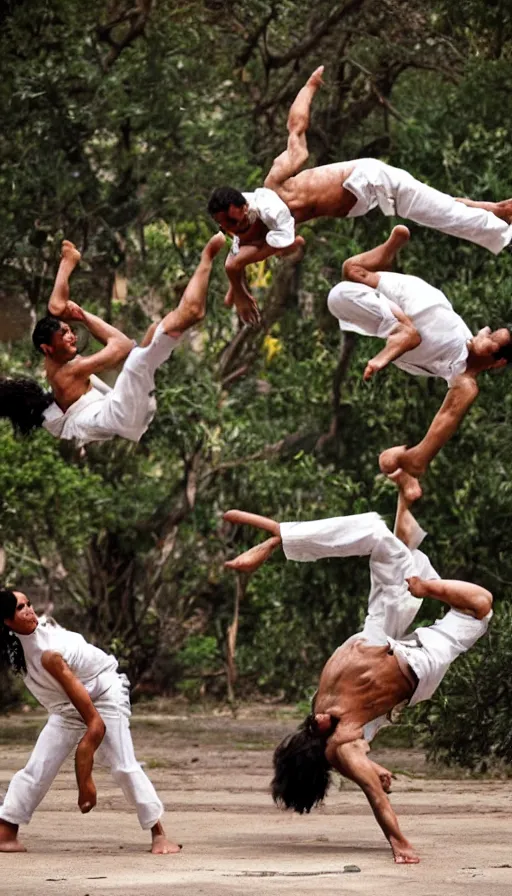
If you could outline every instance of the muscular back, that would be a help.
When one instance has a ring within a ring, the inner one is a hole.
[[[353,194],[343,189],[343,184],[355,168],[355,162],[342,162],[304,170],[280,183],[271,181],[272,170],[264,185],[274,190],[289,207],[298,223],[322,216],[335,217],[342,217],[346,216],[357,200]]]
[[[323,669],[315,702],[315,713],[326,713],[340,719],[335,736],[337,743],[349,742],[361,738],[364,725],[386,713],[399,703],[410,698],[414,692],[415,684],[412,677],[405,677],[395,657],[388,652],[388,646],[371,646],[361,639],[351,639],[335,651]]]

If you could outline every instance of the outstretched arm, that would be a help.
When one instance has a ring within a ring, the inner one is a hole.
[[[274,160],[273,164],[264,182],[264,186],[273,189],[298,172],[305,163],[309,155],[306,138],[306,132],[309,126],[311,102],[317,90],[322,83],[322,76],[325,66],[320,66],[313,73],[304,86],[299,92],[290,109],[287,125],[289,136],[286,150]]]
[[[476,584],[460,580],[424,580],[415,576],[407,579],[409,590],[416,597],[425,597],[439,600],[447,604],[452,608],[473,616],[478,619],[483,619],[491,611],[493,599],[492,594],[486,589]]]
[[[466,372],[458,376],[448,391],[443,403],[433,420],[423,440],[412,448],[408,449],[404,446],[388,449],[380,455],[379,461],[382,472],[389,474],[400,468],[414,476],[423,475],[431,461],[457,430],[463,418],[477,397],[479,390],[475,378]]]
[[[92,776],[92,772],[95,753],[102,741],[106,730],[105,724],[96,709],[86,689],[73,673],[61,655],[52,651],[45,651],[42,656],[42,664],[46,671],[50,673],[62,687],[70,701],[79,713],[87,727],[86,732],[78,744],[75,755],[75,769],[79,793],[78,804],[82,813],[88,813],[96,804],[96,789]]]
[[[395,863],[404,864],[414,864],[420,861],[409,841],[403,835],[399,826],[398,820],[383,786],[381,771],[386,771],[368,759],[367,754],[369,747],[364,739],[359,740],[339,745],[333,744],[329,746],[326,755],[329,762],[343,775],[358,784],[366,795],[376,819],[392,848]]]

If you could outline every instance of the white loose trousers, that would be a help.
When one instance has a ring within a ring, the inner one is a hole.
[[[343,184],[344,188],[356,196],[357,202],[347,217],[361,216],[378,206],[385,215],[396,215],[442,232],[477,244],[497,254],[512,241],[512,227],[492,213],[483,209],[469,207],[457,201],[452,197],[422,183],[404,170],[391,166],[376,159],[360,159],[355,161],[355,168]]]
[[[85,724],[53,712],[40,734],[26,766],[15,774],[10,783],[3,803],[0,807],[0,819],[15,825],[28,824],[35,810],[45,796],[63,763],[74,750],[86,731]],[[145,830],[151,829],[163,815],[163,806],[151,782],[136,759],[130,729],[126,706],[108,706],[108,696],[102,698],[101,705],[95,704],[106,725],[106,734],[96,754],[97,762],[110,768],[114,780],[120,787],[126,799],[136,810],[140,825]],[[114,691],[120,692],[116,685]]]
[[[75,439],[80,446],[96,441],[105,441],[117,436],[137,442],[142,436],[155,416],[156,402],[153,394],[155,387],[155,372],[170,356],[180,339],[166,335],[161,322],[156,329],[150,344],[144,348],[136,346],[131,351],[112,390],[104,384],[102,390],[94,389],[86,393],[64,413],[54,401],[44,412],[43,427],[56,437],[63,439]]]
[[[280,529],[283,549],[287,559],[307,562],[329,557],[369,556],[371,580],[371,586],[368,602],[368,610],[363,633],[359,636],[380,644],[387,642],[383,634],[396,639],[402,637],[416,616],[422,601],[412,596],[408,589],[406,578],[412,576],[430,579],[440,578],[428,558],[418,547],[426,534],[418,524],[411,549],[394,535],[376,511],[362,514],[306,522],[282,523]]]

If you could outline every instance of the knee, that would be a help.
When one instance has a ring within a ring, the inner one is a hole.
[[[478,600],[478,605],[475,611],[476,618],[480,620],[484,619],[488,615],[492,608],[493,604],[493,597],[492,593],[482,588]]]
[[[333,316],[339,319],[350,319],[353,303],[347,290],[346,284],[342,282],[333,287],[328,294],[327,305],[330,312]]]
[[[225,270],[228,277],[234,276],[238,275],[243,268],[238,256],[230,252],[227,257],[225,263]]]

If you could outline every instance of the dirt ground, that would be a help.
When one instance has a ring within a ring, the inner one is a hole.
[[[97,768],[98,805],[91,815],[82,816],[76,807],[76,791],[72,764],[67,762],[28,828],[20,830],[29,853],[0,856],[0,895],[5,896],[172,896],[259,896],[263,894],[354,894],[388,896],[508,896],[512,891],[512,784],[507,780],[441,777],[439,770],[428,769],[421,752],[383,748],[373,751],[376,759],[397,773],[392,799],[404,830],[422,856],[418,866],[394,866],[390,850],[360,790],[336,778],[325,805],[304,818],[275,809],[268,794],[273,746],[296,725],[297,718],[291,711],[257,706],[242,709],[235,720],[228,712],[186,714],[174,707],[172,714],[135,712],[132,725],[136,751],[168,809],[164,821],[167,833],[184,845],[180,855],[153,857],[146,851],[150,841],[105,770]],[[4,791],[14,771],[23,765],[45,717],[34,712],[0,718],[0,791]]]

